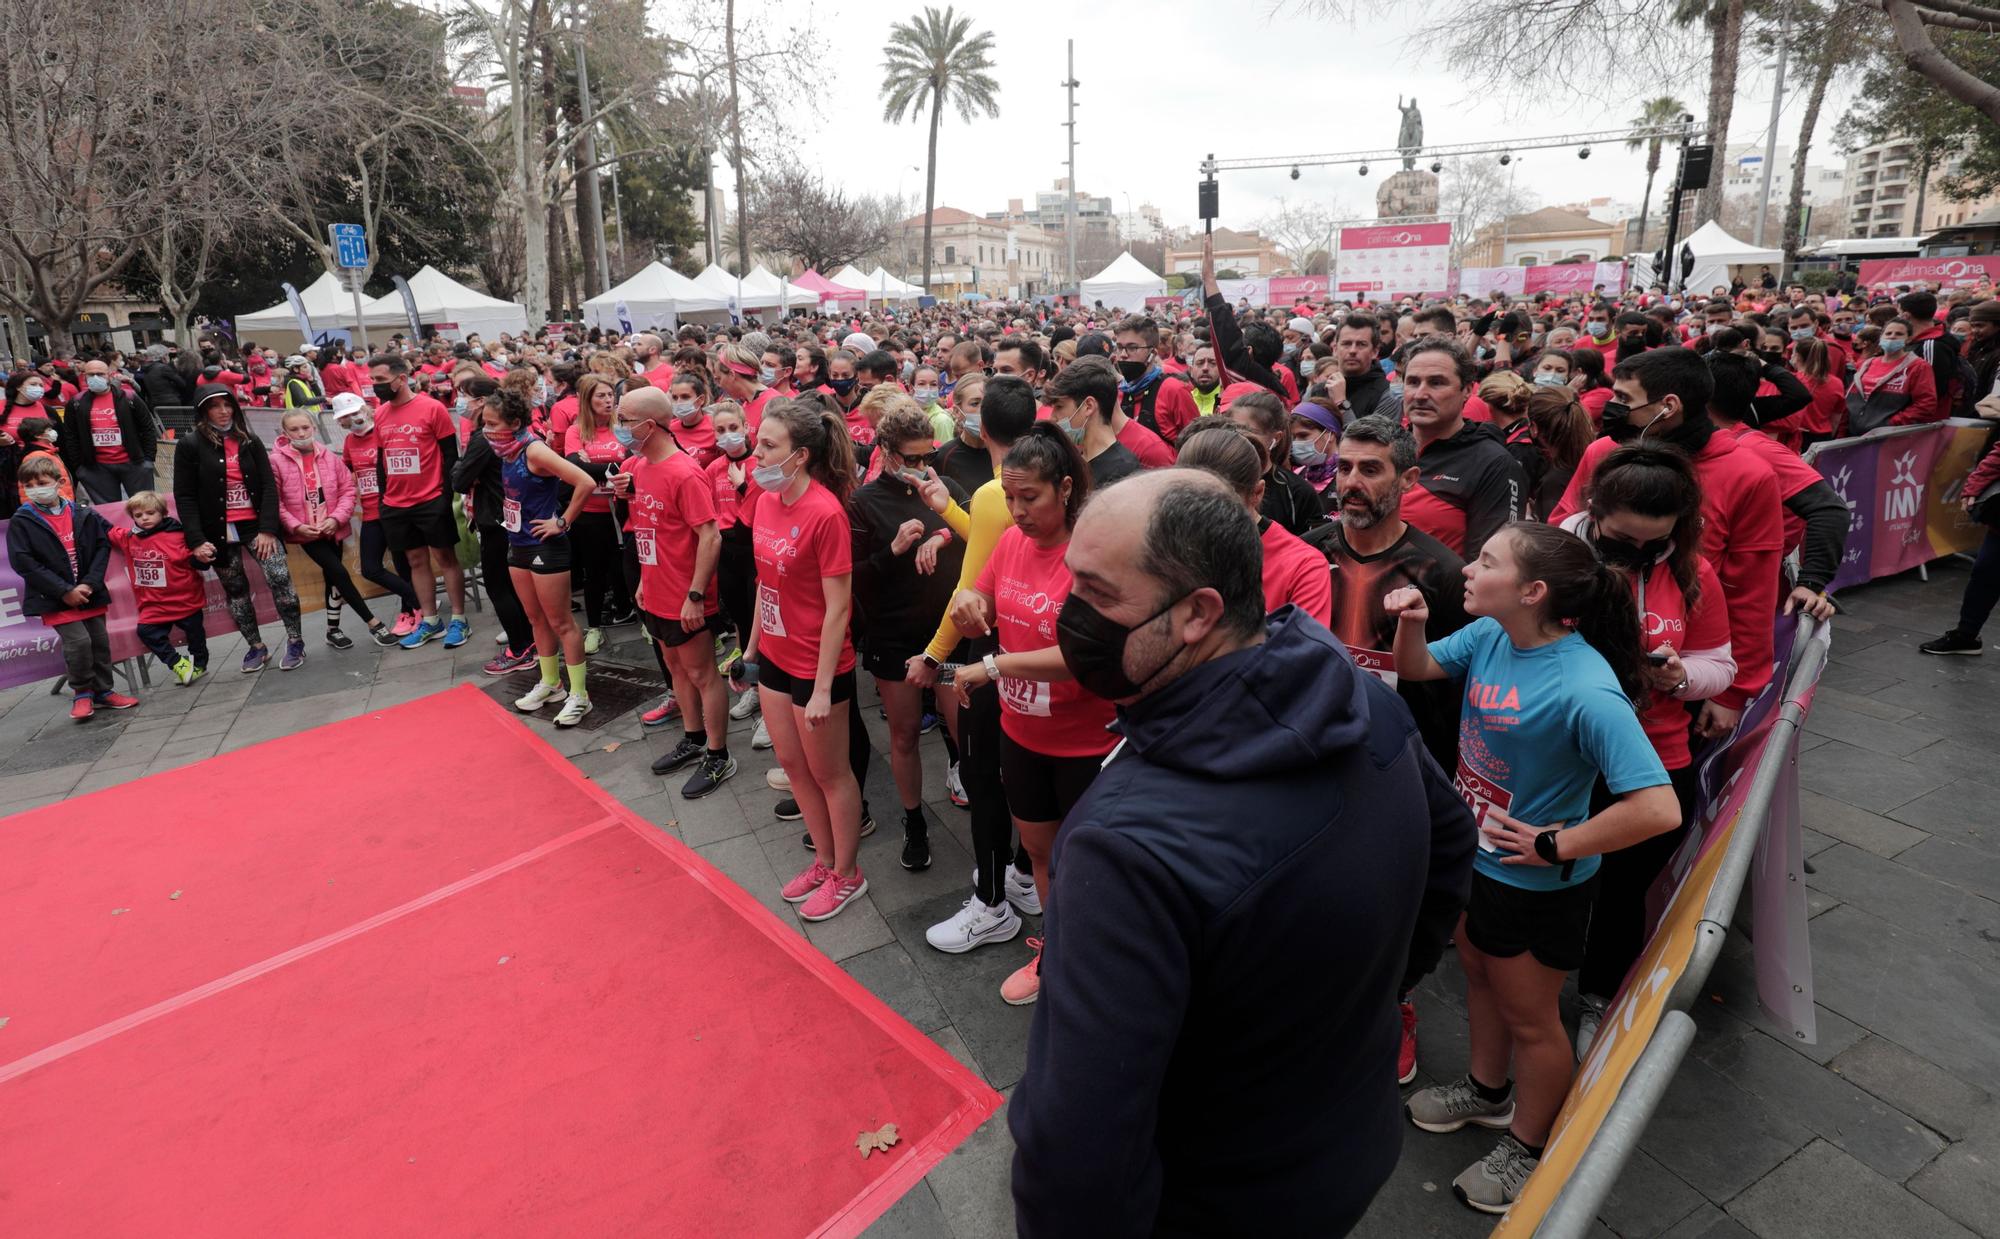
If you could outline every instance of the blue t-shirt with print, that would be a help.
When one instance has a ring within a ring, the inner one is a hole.
[[[1492,806],[1531,826],[1576,825],[1587,818],[1593,785],[1600,772],[1614,795],[1668,783],[1668,776],[1609,665],[1581,636],[1571,632],[1546,645],[1524,650],[1515,646],[1496,619],[1483,617],[1427,648],[1448,675],[1464,680],[1456,786],[1478,820]],[[1598,856],[1577,859],[1566,885],[1560,867],[1501,863],[1503,856],[1481,837],[1474,870],[1504,883],[1525,889],[1552,890],[1588,880],[1598,870]]]

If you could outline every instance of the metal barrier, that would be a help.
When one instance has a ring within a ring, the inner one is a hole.
[[[1823,622],[1801,623],[1796,632],[1776,715],[1715,878],[1704,899],[1692,955],[1665,1001],[1668,1007],[1576,1165],[1533,1232],[1536,1239],[1580,1239],[1594,1231],[1597,1218],[1692,1042],[1696,1028],[1687,1011],[1704,993],[1708,977],[1719,956],[1760,843],[1770,820],[1773,799],[1795,755],[1793,741],[1808,711],[1795,700],[1794,686],[1813,683],[1822,671],[1830,644],[1818,638]]]

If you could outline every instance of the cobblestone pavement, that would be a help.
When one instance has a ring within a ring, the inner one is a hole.
[[[1775,1033],[1757,1011],[1747,942],[1732,941],[1695,1016],[1701,1033],[1602,1216],[1599,1234],[1689,1239],[2000,1236],[2000,1111],[1989,1092],[2000,1079],[2000,733],[1994,726],[2000,650],[1984,658],[1925,658],[1914,646],[1950,627],[1966,573],[1958,562],[1939,564],[1927,585],[1910,576],[1849,591],[1801,755],[1820,1042],[1806,1047]],[[647,765],[680,734],[677,725],[645,734],[631,713],[589,733],[529,722],[592,779],[706,857],[1005,1095],[1021,1076],[1031,1010],[999,1002],[999,982],[1029,956],[1021,941],[950,958],[927,948],[921,934],[965,899],[971,865],[966,816],[945,801],[943,748],[932,738],[923,747],[935,862],[925,874],[901,870],[884,736],[871,699],[867,712],[878,750],[866,791],[885,823],[861,852],[871,888],[863,904],[822,925],[802,925],[776,892],[803,861],[798,824],[775,822],[764,778],[771,756],[749,750],[750,720],[731,726],[741,773],[711,798],[685,803]],[[461,649],[334,651],[320,644],[321,620],[307,617],[310,661],[294,673],[236,674],[240,638],[214,640],[214,676],[190,689],[154,681],[139,709],[76,726],[44,684],[0,692],[0,814],[38,806],[473,680],[493,650],[491,616],[474,613],[475,638]],[[1011,1234],[1010,1143],[1001,1111],[875,1224],[871,1235],[976,1238]],[[1400,1165],[1358,1233],[1384,1237],[1485,1235],[1492,1222],[1452,1199],[1448,1181],[1491,1143],[1481,1134],[1429,1135],[1408,1131]],[[1462,1072],[1466,1060],[1462,986],[1450,960],[1421,988],[1420,1084]],[[650,664],[632,629],[617,629],[604,657]]]

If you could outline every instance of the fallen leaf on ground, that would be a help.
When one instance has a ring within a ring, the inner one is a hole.
[[[622,746],[622,742],[615,741],[602,746],[602,751],[608,753],[612,753],[617,751]]]
[[[176,890],[169,895],[169,900],[178,900],[183,892],[180,890]]]
[[[900,1141],[896,1124],[888,1123],[876,1131],[863,1131],[858,1135],[856,1144],[865,1160],[874,1151],[886,1151]]]
[[[128,908],[116,908],[111,911],[111,915],[120,915],[131,910]]]
[[[511,960],[511,956],[503,956],[498,959],[498,964],[503,965],[507,963]]]

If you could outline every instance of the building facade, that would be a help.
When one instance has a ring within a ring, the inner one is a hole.
[[[1213,233],[1215,264],[1217,271],[1235,270],[1242,278],[1263,277],[1290,271],[1290,264],[1275,244],[1255,230],[1240,230],[1217,226]],[[1201,234],[1191,234],[1189,239],[1167,249],[1165,259],[1167,272],[1199,274],[1202,255]]]
[[[1461,259],[1463,267],[1533,266],[1568,261],[1601,261],[1623,252],[1624,223],[1609,222],[1563,207],[1550,207],[1508,218],[1481,230],[1466,248]]]
[[[974,292],[997,298],[1026,298],[1054,291],[1053,281],[1059,278],[1065,260],[1063,239],[1029,223],[982,217],[954,207],[938,207],[931,212],[931,294],[947,299]],[[907,265],[910,277],[921,280],[925,216],[919,214],[900,222],[897,239],[900,252],[910,255]]]

